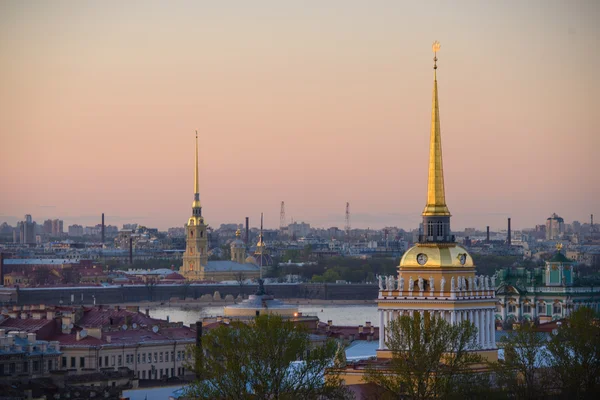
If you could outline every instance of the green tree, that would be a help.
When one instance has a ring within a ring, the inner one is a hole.
[[[496,375],[498,385],[511,396],[521,399],[537,399],[544,398],[551,382],[547,379],[548,355],[545,347],[547,340],[544,334],[536,331],[532,325],[527,324],[522,326],[501,340],[499,344],[504,348],[504,360],[491,365]]]
[[[325,370],[334,360],[337,348],[337,343],[331,340],[320,346],[312,348],[306,328],[277,316],[263,315],[247,324],[240,321],[234,321],[229,326],[223,325],[210,331],[202,337],[202,350],[195,349],[196,361],[193,367],[199,378],[187,388],[186,397],[197,399],[348,399],[348,392],[337,377],[324,376]]]
[[[483,382],[487,377],[472,372],[472,365],[483,362],[479,355],[467,350],[475,344],[477,330],[472,323],[465,321],[458,325],[452,325],[441,318],[430,318],[426,315],[424,321],[419,313],[415,313],[414,317],[404,316],[392,321],[386,331],[388,336],[386,344],[393,354],[390,363],[382,368],[368,367],[365,376],[365,381],[376,385],[383,389],[384,393],[381,398],[418,399],[446,398],[471,396],[483,386]]]
[[[600,325],[593,309],[582,307],[572,313],[568,319],[561,325],[548,343],[548,348],[553,372],[555,375],[565,397],[580,399],[589,398],[600,395]]]
[[[325,271],[323,275],[323,278],[325,282],[334,282],[341,279],[340,274],[334,269],[329,269]]]

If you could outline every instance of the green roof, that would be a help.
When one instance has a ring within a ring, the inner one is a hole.
[[[566,257],[566,256],[559,252],[557,252],[547,261],[552,263],[556,262],[565,263],[570,263],[574,262]]]

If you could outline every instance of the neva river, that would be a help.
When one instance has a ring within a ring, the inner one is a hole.
[[[366,321],[370,321],[373,326],[378,326],[379,320],[376,305],[333,305],[299,305],[299,311],[306,315],[317,316],[322,323],[331,320],[334,325],[364,325]],[[166,306],[150,307],[150,316],[154,318],[165,319],[169,318],[171,322],[182,322],[187,326],[204,317],[213,316],[221,316],[224,314],[222,306],[216,306],[196,307],[193,309],[185,309],[181,306],[174,306]]]

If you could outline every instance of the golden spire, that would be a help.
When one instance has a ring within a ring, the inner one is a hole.
[[[442,157],[441,134],[439,112],[437,81],[437,53],[440,48],[439,42],[435,41],[432,47],[434,54],[434,83],[432,107],[431,133],[430,136],[430,151],[428,181],[428,186],[427,203],[423,213],[424,216],[450,216],[450,213],[446,205],[445,198]]]
[[[201,206],[200,200],[199,197],[199,185],[198,162],[198,134],[196,129],[196,134],[195,157],[195,165],[194,188],[194,201],[192,207],[195,208],[200,208]]]

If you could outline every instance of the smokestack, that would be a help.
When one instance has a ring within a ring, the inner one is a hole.
[[[105,224],[104,213],[102,213],[102,217],[101,234],[101,243],[104,244],[105,240]]]
[[[509,216],[508,221],[508,226],[507,243],[510,247],[511,245],[511,219]]]
[[[594,223],[593,218],[593,214],[591,214],[590,225],[592,231],[593,231]]]
[[[486,228],[486,243],[489,243],[490,241],[490,228],[488,225]]]
[[[248,247],[249,239],[249,217],[246,217],[245,220],[245,243],[246,247]]]
[[[133,258],[132,241],[132,236],[130,236],[129,239],[129,258],[130,264],[133,264]]]
[[[203,330],[202,321],[197,321],[196,324],[196,372],[196,377],[200,379],[200,374],[202,366],[203,349],[202,346],[202,338]]]
[[[4,257],[2,252],[0,252],[0,285],[4,286]]]

